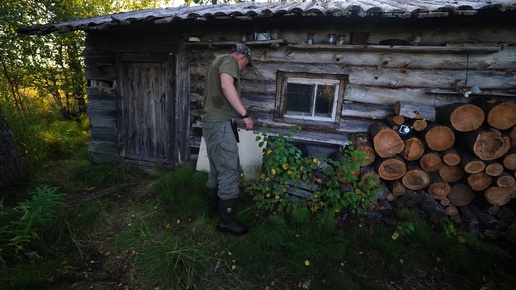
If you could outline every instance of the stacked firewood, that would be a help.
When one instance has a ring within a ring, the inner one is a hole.
[[[384,191],[379,196],[391,202],[414,208],[435,217],[454,216],[465,219],[473,228],[480,226],[487,229],[498,230],[515,221],[516,205],[516,103],[479,99],[466,103],[455,103],[439,108],[407,102],[398,102],[394,107],[394,114],[387,116],[383,121],[373,124],[369,129],[369,134],[355,134],[350,137],[354,147],[365,152],[367,161],[363,163],[362,173],[374,171],[381,177]]]

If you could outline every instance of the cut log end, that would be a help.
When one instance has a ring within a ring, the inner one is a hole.
[[[505,102],[497,105],[490,109],[487,118],[487,123],[494,128],[501,130],[505,130],[510,128],[516,124],[516,104],[509,102]]]
[[[507,204],[511,199],[511,196],[506,188],[501,187],[497,186],[494,186],[489,188],[484,191],[484,195],[487,202],[492,205],[497,205],[499,206]]]
[[[450,148],[454,145],[455,141],[455,135],[452,129],[446,126],[438,125],[434,126],[427,131],[425,135],[425,141],[430,149],[437,151],[443,151]]]
[[[475,196],[475,194],[473,190],[467,185],[462,183],[458,183],[452,187],[449,194],[448,193],[448,198],[453,205],[458,206],[464,206],[470,204],[473,200]]]

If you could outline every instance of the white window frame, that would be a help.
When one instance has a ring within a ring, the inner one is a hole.
[[[297,120],[308,121],[312,121],[316,123],[338,123],[340,120],[340,116],[342,109],[344,90],[349,75],[319,74],[283,72],[278,71],[277,74],[277,89],[274,116],[276,120],[281,119],[288,119],[293,121]],[[317,116],[315,114],[315,107],[317,88],[314,91],[314,97],[313,95],[310,115],[306,115],[287,113],[287,83],[314,85],[335,85],[334,99],[331,108],[331,117]]]

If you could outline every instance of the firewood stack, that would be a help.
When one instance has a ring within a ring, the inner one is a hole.
[[[394,114],[387,116],[384,120],[369,127],[369,134],[356,134],[350,137],[355,148],[366,152],[367,160],[363,166],[373,166],[388,192],[382,194],[388,201],[419,211],[426,216],[431,215],[435,217],[454,216],[461,218],[473,228],[480,227],[490,230],[506,229],[508,224],[515,222],[516,206],[516,103],[479,99],[466,103],[455,103],[439,108],[406,102],[397,102],[394,107]]]

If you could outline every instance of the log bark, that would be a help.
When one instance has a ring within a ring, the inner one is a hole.
[[[446,126],[440,125],[436,123],[430,123],[427,127],[422,133],[424,137],[424,141],[431,150],[438,151],[443,151],[450,148],[454,145],[455,141],[455,134],[451,128]]]
[[[397,155],[389,158],[377,158],[375,162],[375,167],[376,171],[382,179],[387,180],[396,180],[401,178],[405,175],[406,171],[406,166],[404,161]]]
[[[426,151],[428,152],[424,153],[420,159],[420,166],[425,170],[430,172],[439,170],[441,168],[442,164],[442,160],[440,154],[436,152],[432,151]]]
[[[442,159],[444,163],[451,166],[458,165],[461,161],[461,156],[458,152],[454,147],[452,147],[442,152]]]
[[[453,205],[458,206],[464,206],[470,204],[473,200],[475,196],[475,194],[473,190],[467,185],[462,183],[458,183],[453,185],[452,186],[450,192],[448,195],[448,198]]]
[[[475,191],[481,191],[486,189],[491,185],[492,181],[492,177],[487,174],[484,172],[478,172],[480,173],[469,174],[469,175],[466,180],[471,189]]]
[[[504,167],[510,170],[516,170],[516,151],[515,151],[507,154],[504,158],[502,162]],[[516,115],[516,112],[515,113]]]
[[[430,177],[428,173],[424,170],[415,162],[409,162],[406,166],[407,170],[405,174],[402,179],[402,182],[406,188],[414,190],[420,190],[424,188],[428,185],[430,181]]]
[[[439,170],[440,177],[441,176],[445,181],[450,182],[456,182],[460,180],[463,176],[464,172],[463,168],[457,165],[455,166],[451,166],[444,164],[444,166],[443,164]]]
[[[441,177],[438,172],[430,172],[430,181],[428,189],[428,193],[434,198],[438,200],[441,200],[447,197],[449,193],[451,188],[448,182],[447,182],[443,179]]]
[[[424,152],[425,148],[423,143],[420,139],[416,137],[413,137],[403,141],[404,143],[404,148],[400,154],[401,157],[406,160],[411,161],[417,160],[421,157]]]
[[[485,114],[483,110],[479,107],[475,105],[471,104],[459,103],[454,103],[441,107],[436,110],[436,121],[443,125],[449,126],[455,130],[461,132],[465,132],[472,131],[479,128],[485,120]]]
[[[375,151],[377,155],[383,158],[391,157],[399,153],[403,150],[404,144],[400,136],[395,131],[388,127],[385,123],[381,122],[377,122],[369,127],[369,131],[370,135],[373,139],[373,143]]]
[[[501,163],[494,161],[490,161],[486,166],[485,171],[488,175],[493,176],[493,177],[498,176],[503,173],[504,169],[504,167]]]
[[[353,146],[356,150],[359,150],[365,153],[365,159],[361,166],[367,166],[373,163],[375,159],[376,155],[370,137],[365,134],[352,134],[350,137],[350,141],[352,142]]]
[[[397,101],[394,106],[394,110],[397,115],[401,115],[413,119],[425,119],[431,121],[435,120],[436,111],[434,106],[426,105],[417,103],[401,101]]]
[[[482,127],[474,131],[458,133],[457,138],[460,145],[476,155],[479,158],[486,161],[493,160],[501,157],[509,151],[511,144],[510,137],[501,135],[501,132],[493,128],[488,128]]]
[[[499,206],[507,204],[511,199],[511,196],[506,188],[497,186],[493,186],[491,187],[490,187],[484,191],[484,196],[487,202],[492,205],[497,205]]]

